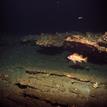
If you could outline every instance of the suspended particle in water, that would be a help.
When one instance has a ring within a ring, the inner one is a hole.
[[[82,20],[83,18],[84,17],[80,16],[79,15],[78,20]]]

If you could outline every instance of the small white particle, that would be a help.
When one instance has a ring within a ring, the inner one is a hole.
[[[81,20],[84,18],[80,16],[79,15],[78,19]]]

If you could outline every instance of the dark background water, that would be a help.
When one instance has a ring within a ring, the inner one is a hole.
[[[0,6],[1,8],[1,17],[0,22],[1,32],[12,33],[22,33],[28,33],[53,32],[57,32],[76,31],[96,31],[94,32],[106,31],[107,29],[107,20],[106,7],[107,7],[103,0],[1,0]],[[83,19],[79,20],[78,17],[83,17]]]

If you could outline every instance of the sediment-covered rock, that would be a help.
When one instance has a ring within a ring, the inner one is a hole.
[[[91,51],[105,52],[107,53],[107,48],[103,46],[100,46],[97,42],[97,41],[93,39],[94,40],[90,40],[85,37],[84,37],[80,35],[71,35],[73,36],[68,36],[65,40],[65,42],[69,43],[67,45],[67,47],[70,47],[70,45],[72,49],[73,44],[75,46],[76,44],[77,47],[82,46],[84,46],[85,49],[88,50],[89,48],[93,50]],[[85,47],[86,47],[87,48],[85,48]],[[80,49],[81,51],[81,48]]]
[[[25,97],[31,98],[32,100],[35,99],[39,99],[39,100],[47,102],[52,105],[60,105],[60,107],[66,107],[75,105],[80,107],[84,107],[85,106],[90,107],[90,105],[95,106],[102,105],[100,106],[106,105],[107,100],[107,96],[106,85],[105,83],[101,83],[94,80],[88,80],[85,78],[81,78],[75,75],[71,74],[61,74],[44,72],[30,71],[25,72],[27,73],[26,78],[22,78],[18,80],[17,81],[16,85],[21,89],[22,89],[22,95]],[[97,84],[97,87],[94,86]],[[22,88],[23,87],[25,88]]]
[[[56,47],[71,48],[71,49],[74,48],[79,47],[79,48],[81,51],[81,49],[85,49],[87,51],[91,51],[89,50],[94,51],[96,51],[102,53],[100,52],[104,52],[107,53],[107,49],[104,44],[103,47],[101,44],[100,46],[101,42],[103,45],[107,39],[106,38],[106,33],[100,37],[96,37],[99,39],[96,39],[95,40],[94,35],[89,37],[77,34],[78,35],[73,34],[75,35],[71,34],[72,35],[68,34],[70,35],[61,35],[63,36],[59,35],[43,35],[38,38],[36,42],[35,40],[36,45],[43,47]],[[84,47],[82,48],[80,48],[80,47]]]
[[[36,45],[38,45],[42,47],[62,47],[64,42],[64,40],[63,36],[55,35],[42,35],[44,36],[40,36],[40,37],[36,42],[35,40]]]

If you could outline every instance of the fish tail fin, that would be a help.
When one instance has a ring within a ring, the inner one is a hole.
[[[87,56],[86,58],[85,56],[84,61],[87,62],[88,60]]]

